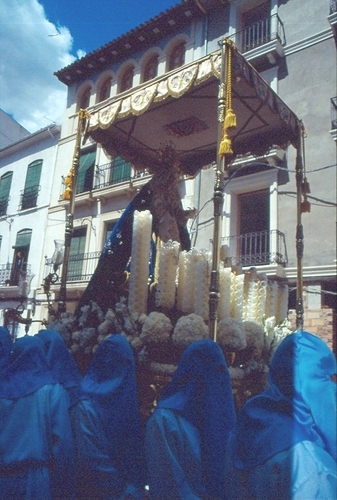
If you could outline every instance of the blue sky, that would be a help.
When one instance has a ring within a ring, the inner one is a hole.
[[[55,77],[54,73],[73,62],[77,59],[107,43],[173,6],[179,4],[180,0],[0,0],[0,107],[28,130],[32,133],[53,123],[61,124],[66,106],[67,87]]]
[[[72,53],[76,56],[78,49],[87,53],[96,49],[171,7],[181,2],[178,0],[68,0],[39,0],[44,7],[47,19],[56,25],[67,26],[73,38],[73,46]]]

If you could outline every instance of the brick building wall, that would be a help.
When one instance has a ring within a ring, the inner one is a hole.
[[[333,352],[337,355],[336,334],[336,324],[335,311],[332,309],[325,308],[327,309],[304,309],[304,330],[316,335],[326,342]],[[288,317],[289,321],[291,322],[292,328],[296,329],[296,310],[289,310]]]

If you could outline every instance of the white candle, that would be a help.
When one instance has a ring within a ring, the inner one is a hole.
[[[155,303],[157,307],[164,307],[169,309],[174,308],[176,292],[176,277],[179,259],[179,253],[180,243],[170,241],[162,244],[159,247],[159,256],[157,254],[157,260],[159,257],[158,273],[158,279],[156,287]]]
[[[245,276],[244,274],[236,275],[233,272],[231,283],[231,316],[236,319],[241,320],[243,319],[243,309],[244,287],[244,282]]]
[[[177,306],[178,310],[182,311],[184,295],[185,295],[186,285],[186,267],[187,253],[186,251],[182,251],[179,255],[178,275],[177,294]]]
[[[186,283],[185,292],[182,298],[181,311],[187,314],[194,312],[194,305],[195,281],[195,264],[203,258],[201,253],[195,249],[191,249],[186,255],[186,266],[185,270],[186,274]]]
[[[194,311],[197,315],[202,317],[204,320],[208,320],[209,316],[209,302],[208,298],[209,294],[210,276],[210,265],[208,257],[209,257],[205,252],[202,259],[196,261],[195,266],[195,276],[194,299]]]
[[[266,279],[260,280],[258,284],[259,285],[258,294],[258,302],[256,310],[256,321],[260,323],[262,323],[263,317],[265,314],[266,307],[267,289],[267,277]]]
[[[219,271],[220,277],[219,288],[220,296],[218,310],[218,315],[220,320],[226,317],[230,317],[231,288],[231,268],[227,267],[225,268],[221,267]]]
[[[148,211],[141,212],[135,211],[134,216],[132,241],[131,256],[131,263],[128,305],[130,311],[140,314],[147,313],[148,284],[150,249],[150,245],[152,230],[152,214]]]

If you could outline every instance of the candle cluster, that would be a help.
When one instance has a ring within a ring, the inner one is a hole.
[[[189,251],[179,251],[180,243],[171,240],[165,243],[159,240],[157,244],[155,274],[155,307],[170,310],[176,306],[177,310],[186,315],[194,313],[207,322],[209,318],[209,293],[211,269],[211,253],[193,248]],[[280,285],[276,280],[268,280],[266,275],[258,274],[254,267],[245,272],[238,268],[227,267],[222,259],[220,264],[219,275],[219,288],[218,319],[231,318],[241,321],[255,322],[261,325],[265,317],[275,317],[277,324],[287,317],[289,291],[287,285]],[[149,259],[152,228],[152,217],[149,211],[136,212],[134,218],[128,305],[131,312],[142,314],[147,312]]]

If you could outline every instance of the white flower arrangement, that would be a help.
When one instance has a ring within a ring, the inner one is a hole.
[[[264,339],[265,335],[263,326],[254,321],[244,321],[243,324],[244,329],[247,343],[247,346],[254,347],[261,350],[264,346]]]
[[[145,344],[152,343],[160,344],[168,341],[173,327],[170,319],[164,314],[159,312],[153,311],[146,318],[143,324],[140,336],[141,339]]]
[[[209,328],[204,321],[202,317],[194,313],[192,313],[186,316],[181,316],[178,320],[175,326],[173,331],[172,340],[175,345],[185,347],[197,340],[208,338],[209,334]]]
[[[226,350],[235,351],[244,350],[247,346],[247,342],[244,329],[243,323],[239,320],[229,317],[227,317],[220,320],[218,324],[218,329],[217,340],[221,347]]]
[[[269,358],[268,362],[270,362],[273,355],[275,351],[284,338],[293,332],[291,328],[291,322],[286,318],[276,325],[276,320],[275,316],[271,316],[273,317],[265,318],[263,322],[265,338],[265,345],[268,350]]]

